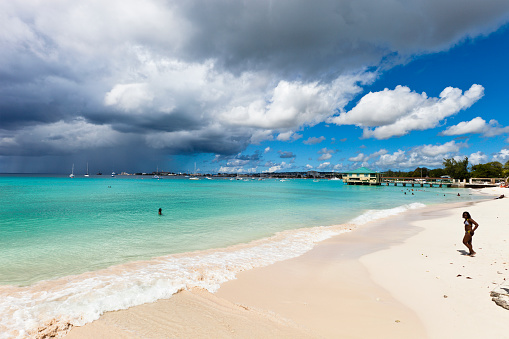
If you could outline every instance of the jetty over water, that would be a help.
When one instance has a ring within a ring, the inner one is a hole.
[[[382,184],[388,186],[397,186],[408,187],[406,186],[415,187],[436,187],[440,188],[445,187],[452,187],[455,181],[451,178],[433,178],[425,177],[427,178],[404,177],[382,177]]]
[[[465,188],[482,188],[489,187],[506,186],[506,182],[504,178],[476,178],[464,179],[464,180],[440,177],[442,178],[431,178],[427,177],[425,178],[403,177],[382,177],[382,185],[390,186],[417,187],[437,187],[442,188],[442,187]]]

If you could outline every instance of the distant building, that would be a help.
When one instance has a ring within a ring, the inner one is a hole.
[[[315,178],[320,176],[318,172],[316,171],[308,171],[307,174],[308,177],[311,177]]]
[[[365,167],[361,167],[353,171],[343,173],[343,182],[349,185],[381,185],[381,173],[376,172],[369,169]]]

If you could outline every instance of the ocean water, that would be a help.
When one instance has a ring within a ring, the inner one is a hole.
[[[373,187],[343,185],[341,181],[286,180],[282,181],[274,179],[241,181],[218,178],[194,181],[185,178],[115,177],[100,176],[94,177],[23,176],[3,175],[0,179],[0,331],[0,338],[23,337],[35,328],[53,320],[79,325],[95,320],[103,313],[169,297],[180,289],[198,285],[213,292],[225,281],[233,279],[238,272],[300,255],[311,249],[315,243],[371,220],[432,204],[480,199],[465,189],[429,188],[383,186]]]

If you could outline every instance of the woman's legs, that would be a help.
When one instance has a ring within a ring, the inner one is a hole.
[[[472,255],[476,254],[477,253],[473,250],[472,243],[472,237],[469,233],[465,233],[465,235],[463,239],[463,243],[469,250],[469,254]]]

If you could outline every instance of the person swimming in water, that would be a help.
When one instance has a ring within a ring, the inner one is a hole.
[[[158,213],[160,215],[162,215],[162,208],[159,208]]]
[[[464,219],[465,234],[463,239],[463,243],[469,250],[469,255],[472,256],[476,254],[476,253],[473,249],[472,244],[472,240],[475,230],[478,228],[479,224],[471,218],[469,212],[464,211],[466,212],[463,212],[462,216],[465,220]]]

